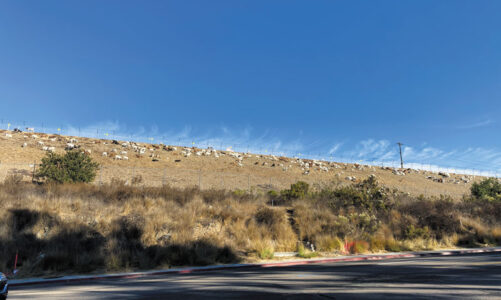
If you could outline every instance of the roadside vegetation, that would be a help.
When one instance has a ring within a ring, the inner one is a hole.
[[[50,152],[42,159],[42,163],[38,172],[36,172],[35,177],[46,182],[59,183],[67,183],[92,182],[95,178],[97,169],[99,165],[91,160],[92,159],[83,152],[75,151],[68,151],[63,155]]]
[[[202,191],[196,188],[179,189],[168,185],[161,187],[145,187],[139,177],[129,185],[119,179],[102,186],[71,180],[49,180],[35,184],[23,182],[14,175],[7,178],[0,188],[0,270],[11,270],[16,253],[19,252],[20,276],[30,276],[162,268],[185,265],[203,265],[273,258],[275,252],[296,251],[300,257],[313,257],[327,253],[360,253],[434,249],[448,247],[471,247],[497,245],[501,244],[501,201],[498,179],[489,179],[473,186],[471,195],[465,195],[462,200],[453,200],[445,195],[437,198],[415,197],[380,186],[374,176],[348,186],[335,184],[313,187],[303,182],[294,183],[290,189],[262,194],[250,194],[243,191],[211,190]]]

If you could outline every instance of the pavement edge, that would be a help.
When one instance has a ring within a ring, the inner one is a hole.
[[[458,249],[452,250],[417,252],[394,253],[367,255],[347,256],[327,258],[296,260],[280,262],[242,264],[220,265],[201,267],[195,267],[152,271],[127,273],[100,275],[64,276],[66,277],[42,279],[9,280],[9,287],[15,287],[46,284],[69,283],[75,282],[116,279],[128,279],[175,274],[187,274],[201,272],[206,272],[242,268],[259,268],[282,267],[301,265],[340,262],[368,261],[404,258],[434,257],[443,256],[456,256],[468,254],[493,253],[501,253],[501,247],[493,248]]]

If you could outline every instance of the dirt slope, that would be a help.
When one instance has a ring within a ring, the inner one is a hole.
[[[292,183],[300,180],[319,185],[335,182],[342,184],[363,179],[374,173],[382,184],[416,195],[422,194],[429,195],[447,194],[457,198],[468,191],[471,183],[482,178],[457,174],[448,174],[440,175],[432,172],[407,169],[403,170],[363,165],[338,163],[266,155],[184,147],[97,139],[0,130],[0,180],[13,173],[23,174],[26,180],[30,179],[33,170],[47,152],[47,148],[53,147],[55,153],[63,153],[69,142],[80,150],[86,152],[102,166],[95,182],[107,182],[114,178],[130,182],[132,178],[140,175],[144,185],[156,185],[169,184],[179,186],[199,185],[203,189],[211,188],[248,189],[254,190],[279,189],[286,188]]]

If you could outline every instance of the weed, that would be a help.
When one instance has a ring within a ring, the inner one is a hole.
[[[297,257],[304,258],[310,258],[317,257],[320,255],[316,252],[313,252],[306,249],[305,248],[302,243],[300,243],[298,244],[297,253]]]

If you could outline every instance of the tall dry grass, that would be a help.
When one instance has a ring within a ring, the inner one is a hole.
[[[34,275],[65,272],[75,273],[168,267],[174,265],[202,265],[220,263],[236,262],[253,255],[258,256],[263,250],[263,244],[269,245],[271,251],[290,251],[296,248],[296,238],[288,223],[285,208],[269,208],[265,206],[266,198],[244,194],[240,195],[227,191],[217,190],[201,191],[195,188],[178,189],[166,186],[160,188],[128,186],[118,180],[109,185],[99,186],[83,184],[51,185],[34,185],[9,179],[0,188],[0,270],[10,270],[15,254],[19,250],[22,275]]]
[[[280,206],[270,206],[270,197],[277,197],[278,192],[270,196],[220,190],[202,191],[196,188],[154,187],[130,186],[119,180],[103,186],[82,184],[38,185],[24,183],[10,176],[0,187],[0,270],[7,271],[11,269],[17,251],[20,259],[20,276],[31,276],[66,273],[81,273],[158,268],[183,265],[201,265],[234,262],[256,258],[262,259],[271,258],[276,251],[298,251],[306,257],[315,256],[310,251],[345,253],[417,250],[462,246],[481,246],[501,243],[501,203],[476,202],[466,198],[462,201],[453,201],[446,197],[433,198],[413,197],[378,186],[376,182],[370,181],[348,187],[323,187],[298,198],[280,202]]]

